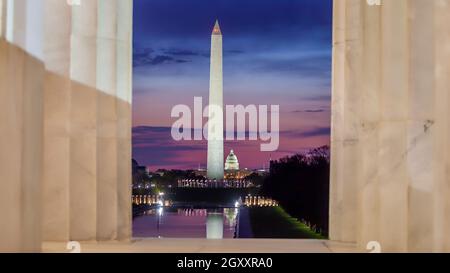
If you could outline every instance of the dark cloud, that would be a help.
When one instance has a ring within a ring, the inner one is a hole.
[[[232,55],[243,54],[246,52],[243,50],[233,49],[235,50],[225,50],[225,53],[232,54]]]
[[[197,56],[208,57],[209,59],[209,52],[196,51],[189,49],[165,49],[167,50],[163,50],[165,54],[173,56]]]
[[[307,97],[303,97],[299,99],[302,100],[313,101],[318,102],[327,102],[325,103],[330,104],[332,98],[330,94],[322,95],[316,95]]]
[[[170,133],[171,129],[170,127],[166,127],[160,126],[161,127],[155,126],[140,126],[136,127],[133,127],[132,130],[133,136],[136,135],[144,135],[150,133]]]
[[[154,52],[154,50],[150,48],[146,48],[134,47],[133,50],[133,57],[145,57],[149,55]]]
[[[301,75],[305,77],[321,77],[325,79],[331,79],[331,58],[330,56],[331,52],[328,53],[321,56],[313,56],[315,57],[308,56],[295,58],[283,59],[264,59],[258,60],[258,62],[256,70],[260,72],[279,73],[285,74],[286,73],[295,73]]]
[[[326,111],[322,109],[318,109],[316,110],[306,110],[303,112],[310,113],[321,113]]]
[[[197,166],[199,163],[203,164],[206,157],[207,143],[205,140],[199,141],[182,141],[178,142],[173,140],[171,136],[171,127],[138,126],[133,128],[132,132],[133,136],[133,157],[141,164],[155,168],[154,166],[164,166],[164,168],[176,168],[183,166],[190,168]],[[310,130],[293,130],[280,132],[281,142],[285,139],[292,138],[307,138],[321,136],[330,136],[330,127],[318,127]],[[232,149],[239,150],[251,149],[255,147],[259,147],[260,141],[242,141],[232,140],[230,141],[224,140],[226,150]],[[294,151],[290,150],[286,149],[280,149],[275,153],[293,153]],[[246,132],[247,137],[251,132]]]
[[[172,127],[163,127],[141,126],[132,128],[133,146],[138,146],[143,145],[150,146],[154,145],[173,146],[177,145],[179,147],[184,141],[178,142],[173,140],[171,135]],[[186,128],[185,130],[190,130],[193,137],[195,129]],[[195,151],[197,148],[194,148]]]
[[[179,56],[197,56],[200,54],[197,52],[195,52],[191,50],[181,50],[173,49],[171,50],[167,50],[165,51],[167,54]]]
[[[160,146],[162,147],[147,147],[133,148],[133,157],[142,165],[147,166],[154,170],[160,167],[167,169],[180,169],[180,166],[185,166],[183,168],[195,167],[197,162],[191,163],[179,157],[179,155],[183,153],[192,153],[193,149],[187,146],[182,146],[175,148]]]
[[[201,153],[206,151],[206,146],[204,141],[182,141],[178,142],[172,139],[171,134],[171,127],[162,127],[141,126],[132,128],[133,142],[133,157],[141,164],[147,166],[165,166],[169,168],[174,165],[174,167],[188,163],[181,158],[180,159],[180,154],[184,154]]]
[[[309,109],[307,110],[298,110],[292,112],[294,113],[322,113],[326,111],[323,109]]]
[[[210,53],[206,51],[195,50],[191,49],[166,49],[156,50],[149,48],[135,48],[133,55],[133,61],[134,67],[145,66],[152,66],[164,64],[169,64],[178,63],[180,64],[185,63],[192,62],[194,58],[210,58]],[[236,55],[244,53],[246,51],[240,50],[224,50],[225,54]]]
[[[154,65],[162,64],[165,63],[174,61],[174,58],[170,57],[171,56],[162,55],[158,55],[160,56],[155,56],[149,63],[149,64]]]
[[[133,141],[133,145],[148,144],[152,144],[156,143],[160,144],[162,142],[173,143],[171,133],[172,127],[167,127],[140,126],[132,128]],[[257,136],[259,132],[250,131],[246,130],[243,134],[248,138],[251,136]],[[184,130],[188,130],[193,138],[195,132],[201,131],[202,129],[185,128]],[[235,131],[232,135],[236,139],[239,133],[239,132]],[[227,131],[224,131],[224,140],[227,135]]]
[[[329,127],[319,127],[308,130],[295,130],[285,131],[281,132],[281,136],[283,137],[306,138],[322,136],[329,136],[331,133],[331,128]]]
[[[180,59],[166,54],[162,55],[158,55],[155,50],[147,48],[143,48],[145,49],[135,49],[133,55],[133,65],[134,67],[145,66],[154,66],[163,64],[180,63],[186,63],[190,61],[188,60]]]

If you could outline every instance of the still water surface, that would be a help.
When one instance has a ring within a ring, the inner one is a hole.
[[[238,215],[239,210],[234,208],[204,209],[180,208],[155,208],[147,211],[141,216],[136,217],[133,221],[133,237],[168,238],[207,238],[207,227],[209,227],[209,232],[216,233],[217,225],[223,226],[223,238],[234,238],[236,230]]]

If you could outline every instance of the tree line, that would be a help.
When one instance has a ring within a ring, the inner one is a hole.
[[[283,208],[292,216],[300,220],[316,231],[327,237],[328,235],[329,209],[329,188],[330,166],[330,151],[329,146],[324,146],[312,150],[306,153],[283,158],[279,160],[271,162],[270,173],[268,177],[264,181],[262,190],[265,195],[273,198],[278,201]]]

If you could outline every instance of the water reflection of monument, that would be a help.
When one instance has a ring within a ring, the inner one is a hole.
[[[237,222],[237,218],[239,210],[238,208],[224,208],[224,213],[223,211],[225,218],[225,225],[231,228],[233,228],[235,227]]]
[[[209,211],[207,215],[207,239],[223,239],[224,235],[224,228],[234,231],[236,237],[237,219],[239,210],[236,208],[230,209],[232,208],[224,208],[223,212],[217,211]]]
[[[209,233],[209,238],[227,238],[229,239],[236,238],[238,229],[237,222],[239,209],[235,208],[195,208],[187,207],[183,208],[165,207],[160,207],[147,210],[139,217],[134,218],[133,231],[134,236],[139,237],[166,238],[206,238]]]
[[[178,209],[177,213],[179,216],[190,217],[206,217],[206,237],[209,239],[224,239],[224,233],[228,234],[231,233],[235,234],[237,226],[237,220],[239,209],[235,208],[225,208],[221,209]]]
[[[206,227],[207,239],[223,239],[224,229],[223,225],[224,225],[223,213],[217,212],[208,212],[207,219]]]

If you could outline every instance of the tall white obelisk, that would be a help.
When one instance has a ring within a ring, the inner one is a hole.
[[[216,21],[212,34],[211,51],[210,78],[209,108],[208,131],[208,148],[207,177],[210,179],[216,179],[220,180],[224,178],[224,149],[223,130],[224,126],[223,101],[223,56],[222,35],[218,21]]]

